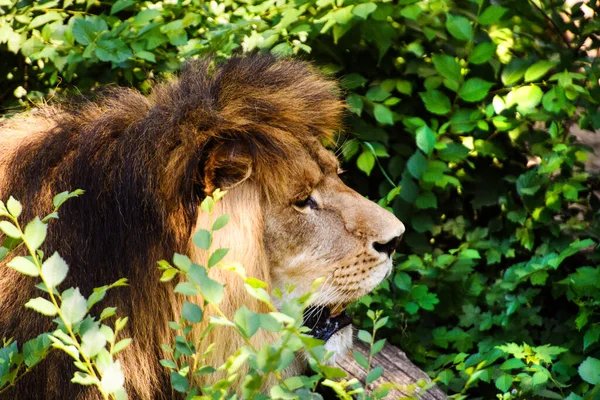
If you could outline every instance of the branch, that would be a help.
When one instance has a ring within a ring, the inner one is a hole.
[[[565,44],[568,49],[571,49],[571,45],[570,43],[564,36],[561,29],[550,16],[547,15],[543,9],[539,6],[532,0],[528,0],[528,2],[536,8],[542,15],[547,22],[553,27],[556,32],[561,38],[562,40]]]

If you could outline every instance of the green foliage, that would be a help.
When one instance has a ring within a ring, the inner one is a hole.
[[[393,276],[355,306],[357,316],[366,315],[366,309],[382,309],[390,319],[378,331],[424,366],[454,398],[594,398],[600,390],[593,372],[600,355],[600,270],[598,266],[598,201],[593,192],[599,178],[585,171],[586,147],[577,143],[569,132],[574,123],[585,129],[600,129],[600,67],[585,50],[599,47],[597,18],[585,18],[584,7],[598,14],[596,2],[567,4],[562,0],[495,0],[447,1],[403,0],[396,2],[347,0],[232,2],[136,2],[125,0],[102,2],[78,1],[27,3],[2,2],[0,45],[7,60],[0,65],[2,102],[5,109],[69,91],[72,84],[85,91],[99,83],[123,83],[146,91],[154,76],[171,74],[186,59],[209,53],[224,58],[236,51],[269,50],[282,55],[299,55],[316,60],[326,72],[339,76],[349,105],[347,126],[352,138],[341,146],[349,183],[396,213],[408,227]],[[163,280],[192,271],[197,280],[179,283],[177,291],[183,294],[200,292],[199,284],[209,282],[202,272],[185,261],[173,261],[175,267],[164,269]],[[213,232],[227,221],[216,221],[214,226],[193,238],[199,247],[209,249]],[[2,221],[0,227],[10,238],[21,235],[9,221]],[[11,266],[29,275],[37,273],[24,259]],[[175,387],[187,391],[188,385],[175,373]],[[369,330],[374,322],[365,317],[362,323]],[[249,335],[255,325],[247,324],[242,330]],[[210,285],[214,298],[218,298],[218,286]],[[198,313],[188,309],[186,314],[198,319]],[[0,258],[9,250],[1,247]]]
[[[89,314],[91,307],[103,298],[109,289],[127,285],[127,279],[121,279],[110,285],[94,289],[93,294],[87,299],[80,293],[79,288],[69,288],[61,292],[57,289],[67,276],[69,267],[57,252],[46,259],[39,248],[45,240],[47,232],[47,221],[58,216],[58,209],[66,200],[84,194],[80,189],[70,193],[65,191],[54,197],[53,202],[55,209],[51,214],[42,220],[35,218],[22,231],[18,218],[23,210],[21,204],[11,196],[5,204],[0,200],[0,217],[5,218],[0,228],[10,239],[6,239],[2,248],[6,250],[0,258],[0,261],[21,246],[26,248],[29,255],[13,257],[6,265],[25,275],[40,278],[41,282],[36,286],[44,295],[29,300],[24,306],[49,317],[56,317],[57,328],[53,332],[45,333],[24,343],[20,351],[16,342],[3,339],[3,346],[0,350],[0,394],[15,384],[54,349],[58,349],[71,356],[77,369],[72,379],[73,383],[96,386],[103,399],[126,400],[127,395],[123,387],[124,375],[119,362],[114,356],[131,344],[131,339],[126,338],[116,342],[116,336],[126,327],[127,319],[116,318],[113,328],[101,322],[114,315],[116,308],[104,308],[98,320]]]

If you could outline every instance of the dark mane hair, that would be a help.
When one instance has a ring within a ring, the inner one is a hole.
[[[130,333],[137,344],[141,378],[147,381],[147,392],[129,392],[130,398],[166,398],[171,396],[168,374],[161,370],[157,348],[171,336],[166,322],[173,319],[173,309],[165,304],[173,295],[166,285],[160,284],[156,261],[171,258],[174,252],[187,253],[197,217],[198,207],[205,194],[249,176],[267,198],[281,198],[287,194],[278,182],[296,178],[299,169],[292,157],[308,143],[317,140],[331,140],[339,125],[342,108],[334,82],[325,78],[308,63],[277,59],[267,54],[233,58],[219,65],[210,59],[190,62],[177,78],[156,86],[148,97],[132,89],[118,88],[108,90],[93,100],[76,103],[64,103],[34,111],[31,116],[50,121],[53,127],[18,146],[11,156],[4,187],[0,186],[0,195],[5,201],[9,194],[20,200],[24,206],[23,222],[52,211],[52,195],[66,190],[85,189],[85,196],[68,202],[61,210],[59,220],[52,222],[43,249],[48,255],[57,250],[71,267],[68,280],[61,287],[78,286],[86,296],[94,288],[127,276],[132,288],[114,290],[109,302],[118,307],[119,314],[130,316]],[[32,280],[3,267],[0,276],[0,337],[13,337],[22,342],[52,328],[51,320],[23,307],[27,299],[37,296]],[[59,356],[50,357],[17,387],[18,398],[75,398],[82,389],[71,384],[71,368],[55,366]],[[18,121],[0,124],[0,133],[10,125],[18,127]],[[96,398],[90,393],[83,398]]]

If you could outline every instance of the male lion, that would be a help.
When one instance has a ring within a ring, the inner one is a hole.
[[[59,220],[52,222],[43,248],[47,255],[57,250],[70,265],[69,280],[60,287],[79,286],[86,296],[94,288],[127,276],[131,287],[113,290],[108,297],[120,314],[130,316],[129,332],[134,342],[120,357],[127,378],[126,387],[132,399],[172,399],[168,372],[160,366],[161,344],[172,341],[167,322],[176,318],[182,301],[167,284],[160,284],[156,261],[171,258],[174,252],[192,255],[196,262],[202,263],[190,240],[197,226],[207,226],[198,204],[217,187],[230,189],[215,213],[232,213],[231,222],[217,236],[215,246],[232,248],[227,258],[242,262],[248,275],[267,281],[273,289],[295,284],[297,294],[307,290],[316,278],[325,277],[317,303],[338,329],[322,333],[329,349],[342,354],[352,345],[350,321],[342,312],[345,305],[370,291],[391,272],[391,256],[404,230],[402,223],[387,211],[345,186],[338,176],[338,161],[321,143],[331,141],[340,124],[343,107],[334,81],[327,79],[306,62],[276,59],[265,54],[234,58],[217,66],[209,60],[190,63],[176,79],[157,85],[148,97],[128,88],[113,89],[92,100],[46,107],[0,124],[0,199],[13,195],[24,204],[23,222],[52,211],[51,195],[67,190],[85,188],[86,194],[64,205]],[[29,298],[38,296],[32,280],[0,265],[0,337],[13,337],[21,342],[51,328],[52,321],[22,306]],[[97,394],[71,383],[72,369],[67,358],[53,353],[11,392],[8,398],[35,399],[96,399]],[[219,279],[227,284],[227,299],[221,305],[229,315],[243,304],[259,312],[262,306],[245,292],[241,280],[221,271]],[[220,365],[226,355],[242,345],[241,339],[223,327],[208,340],[216,343],[213,364]],[[258,345],[270,339],[262,330],[252,338]]]

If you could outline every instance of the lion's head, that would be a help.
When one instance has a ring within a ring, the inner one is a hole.
[[[332,153],[315,143],[307,149],[312,158],[303,163],[302,179],[295,182],[287,182],[294,188],[291,192],[296,194],[266,208],[264,235],[264,245],[270,268],[270,274],[273,286],[282,289],[288,284],[295,285],[295,293],[303,293],[308,291],[312,282],[318,278],[325,278],[314,306],[306,316],[310,324],[319,328],[318,337],[328,340],[335,331],[349,323],[347,318],[342,321],[340,314],[348,304],[374,289],[391,271],[391,257],[397,246],[404,231],[404,225],[389,212],[363,197],[344,184],[339,177],[340,168],[338,162]],[[337,318],[338,326],[327,324],[326,316]],[[347,344],[352,329],[345,329]]]
[[[391,213],[359,195],[340,181],[338,160],[323,144],[332,142],[339,129],[343,107],[334,82],[324,77],[308,63],[257,55],[235,58],[218,65],[209,60],[190,63],[178,78],[156,86],[149,97],[128,89],[111,90],[92,101],[50,107],[0,126],[0,147],[8,149],[0,159],[0,196],[15,195],[29,212],[24,219],[52,210],[51,194],[82,187],[87,194],[63,207],[61,219],[53,223],[44,251],[59,251],[71,266],[69,285],[78,286],[85,292],[124,276],[130,278],[131,288],[114,294],[110,301],[131,318],[130,332],[135,342],[122,356],[129,392],[135,398],[159,398],[166,397],[169,378],[159,365],[160,345],[171,340],[167,322],[175,318],[182,302],[166,285],[159,283],[156,261],[176,253],[188,253],[200,263],[204,261],[190,241],[195,229],[208,223],[198,207],[205,195],[220,187],[230,190],[215,212],[233,214],[228,226],[217,236],[215,246],[231,248],[227,258],[243,263],[247,273],[281,289],[290,284],[296,286],[292,296],[308,290],[315,279],[324,278],[316,303],[307,316],[331,349],[340,352],[351,344],[351,331],[343,311],[347,304],[369,292],[391,272],[391,256],[405,228]],[[47,322],[23,307],[23,301],[32,295],[35,288],[11,271],[0,273],[0,335],[24,338],[49,327]],[[210,270],[227,285],[226,312],[232,313],[243,304],[260,312],[261,304],[246,293],[239,279],[222,270]],[[69,384],[69,376],[48,364],[46,371],[31,378],[36,396],[49,378],[61,384],[54,389],[63,395],[78,389]],[[241,343],[225,328],[210,339],[218,344],[213,353],[216,365]],[[252,338],[257,342],[269,340],[267,332]]]

